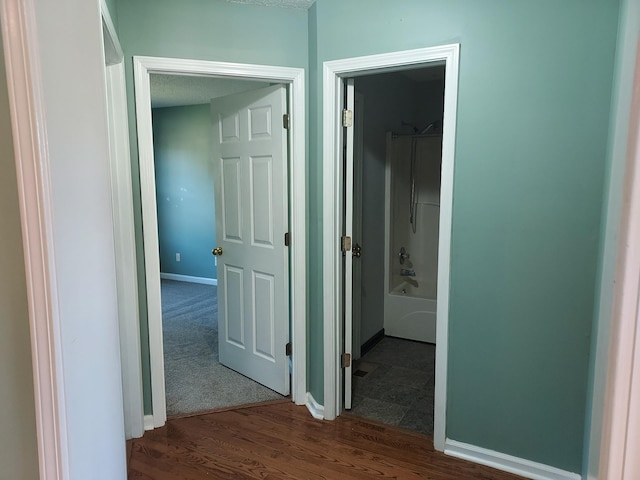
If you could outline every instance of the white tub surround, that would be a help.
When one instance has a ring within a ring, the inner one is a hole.
[[[437,135],[395,136],[387,134],[387,159],[385,195],[386,237],[384,324],[385,333],[390,336],[432,343],[436,343],[436,316],[440,198],[441,153],[442,137]]]

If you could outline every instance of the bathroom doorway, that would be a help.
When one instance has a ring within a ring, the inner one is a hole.
[[[353,128],[349,129],[349,114],[342,110],[354,105],[345,94],[353,83],[349,80],[369,75],[414,70],[426,67],[444,66],[446,73],[444,81],[444,113],[442,119],[442,159],[438,253],[436,333],[435,362],[437,371],[434,390],[434,448],[440,451],[444,450],[446,425],[447,346],[449,309],[449,286],[453,195],[459,55],[459,43],[440,46],[330,61],[323,64],[323,256],[325,260],[323,274],[324,344],[325,371],[324,382],[324,419],[332,419],[343,413],[351,399],[353,331],[351,302],[353,298],[352,278],[353,256],[351,237],[354,233],[353,224],[347,216],[350,210],[344,206],[350,198],[346,191],[353,182],[350,176],[353,172],[353,155],[348,154],[353,145]],[[381,211],[378,222],[384,225]],[[384,266],[384,258],[378,258],[379,262]],[[364,110],[368,110],[366,97]]]
[[[353,414],[433,436],[434,420],[437,272],[440,186],[445,67],[440,64],[416,69],[367,75],[354,78],[353,207],[353,360],[351,384],[351,405],[343,405]]]

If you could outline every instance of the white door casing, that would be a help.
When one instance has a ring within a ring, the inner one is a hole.
[[[213,132],[213,161],[217,246],[223,250],[218,256],[218,338],[220,363],[284,395],[289,395],[290,383],[288,360],[285,350],[289,335],[289,316],[288,253],[284,241],[288,220],[287,178],[287,132],[281,121],[286,111],[286,88],[281,84],[243,93],[217,98],[211,101]]]
[[[109,148],[114,219],[114,238],[118,303],[118,316],[120,343],[125,435],[127,439],[141,437],[144,431],[143,395],[139,316],[134,218],[126,92],[124,57],[112,20],[105,2],[101,0],[102,22],[106,67],[107,109],[109,117]]]

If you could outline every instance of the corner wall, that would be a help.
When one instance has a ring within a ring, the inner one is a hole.
[[[620,9],[614,80],[609,128],[609,137],[603,207],[602,211],[601,248],[597,286],[598,292],[594,317],[589,378],[589,383],[584,452],[584,470],[588,479],[597,479],[600,462],[600,452],[607,372],[611,338],[611,318],[613,314],[613,300],[619,243],[620,218],[623,201],[622,197],[626,168],[626,156],[629,130],[630,108],[632,96],[634,69],[640,35],[640,0],[623,0]]]
[[[43,125],[47,135],[46,142],[50,175],[52,230],[49,234],[53,246],[60,348],[63,370],[57,379],[64,391],[64,417],[69,465],[68,479],[114,480],[126,477],[125,441],[115,266],[104,53],[99,3],[85,0],[41,0],[34,2],[38,55],[36,59],[42,79]]]
[[[0,159],[0,231],[0,386],[0,477],[10,479],[34,479],[39,478],[33,379],[27,296],[15,165],[2,39],[0,34]]]

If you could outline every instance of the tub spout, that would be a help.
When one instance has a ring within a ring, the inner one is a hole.
[[[411,269],[401,269],[400,272],[400,276],[411,277],[415,277],[416,275],[415,270]]]

